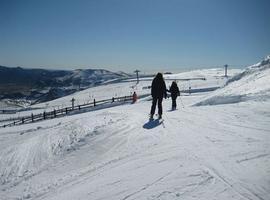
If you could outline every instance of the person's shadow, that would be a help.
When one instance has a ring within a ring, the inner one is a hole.
[[[150,120],[142,126],[144,127],[142,128],[148,129],[152,129],[158,126],[163,122],[157,119],[154,120]]]

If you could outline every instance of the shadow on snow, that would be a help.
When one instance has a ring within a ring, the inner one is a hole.
[[[152,129],[160,125],[161,123],[162,125],[162,121],[161,121],[157,119],[153,120],[150,120],[142,126],[144,127],[142,128],[148,129]]]

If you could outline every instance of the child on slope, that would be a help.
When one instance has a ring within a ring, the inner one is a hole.
[[[180,96],[180,92],[176,82],[174,80],[171,85],[169,90],[167,91],[171,93],[172,103],[172,110],[175,110],[177,105],[176,102],[177,96]]]

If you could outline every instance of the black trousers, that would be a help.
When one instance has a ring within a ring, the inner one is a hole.
[[[176,108],[177,104],[176,103],[176,98],[178,97],[172,97],[172,108]]]
[[[154,115],[156,107],[157,102],[158,104],[158,114],[161,115],[162,115],[162,102],[163,98],[161,97],[162,98],[153,97],[151,110],[150,114],[153,115]]]

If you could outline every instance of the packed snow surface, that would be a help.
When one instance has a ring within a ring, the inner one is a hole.
[[[94,200],[107,199],[111,200],[152,199],[188,199],[206,200],[213,199],[226,200],[230,199],[239,200],[270,200],[270,103],[269,98],[255,97],[262,90],[252,89],[255,98],[231,104],[209,104],[205,106],[191,106],[198,102],[201,102],[217,92],[186,94],[177,99],[178,109],[171,111],[171,99],[163,100],[163,120],[148,120],[151,103],[148,98],[142,99],[138,103],[98,110],[91,112],[24,125],[0,129],[0,200],[16,199],[69,200],[89,199]],[[97,87],[95,95],[100,95],[121,90],[120,88],[113,91],[113,87],[118,86],[125,90],[129,90],[132,83],[121,83]],[[224,79],[216,79],[216,75],[210,75],[210,70],[206,71],[209,82],[200,81],[188,83],[198,87],[208,87],[216,84],[225,85]],[[258,70],[255,76],[241,75],[239,79],[227,84],[223,89],[223,93],[230,85],[246,78],[251,82],[252,77],[255,85],[259,84],[257,77],[265,76],[265,70]],[[242,87],[238,87],[238,92],[245,94],[244,87],[245,80]],[[263,91],[270,87],[266,78]],[[49,102],[48,107],[62,102],[58,101]],[[81,92],[82,99],[90,94]],[[143,86],[136,85],[138,91],[142,90]],[[76,98],[81,98],[78,93]],[[144,86],[150,85],[145,82]]]

